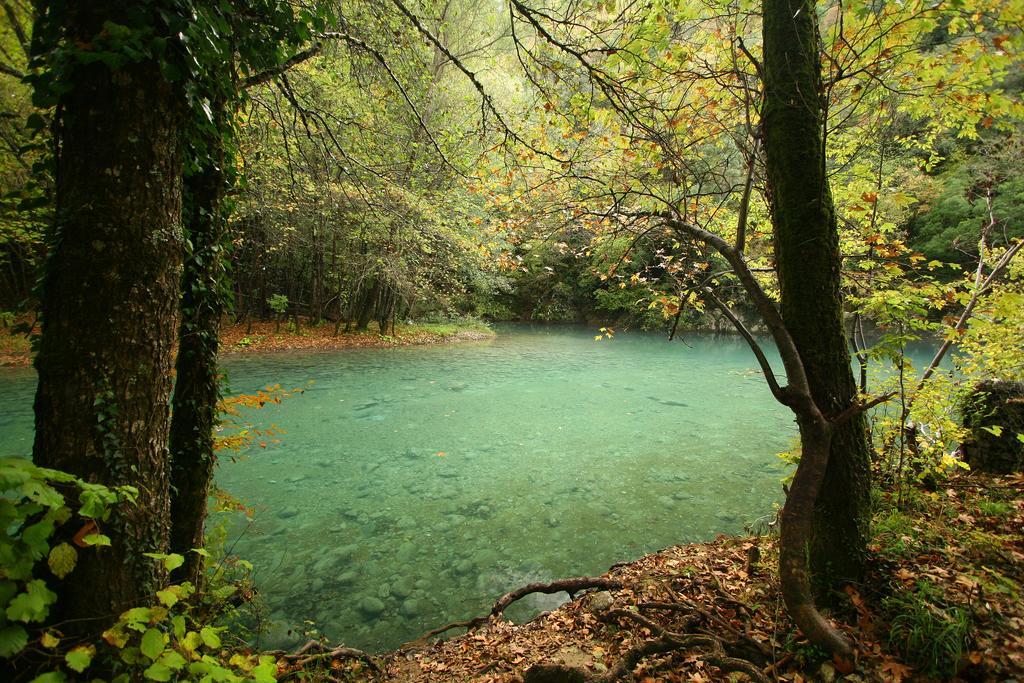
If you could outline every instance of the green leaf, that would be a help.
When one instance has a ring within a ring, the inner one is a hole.
[[[94,519],[103,519],[107,514],[109,510],[109,505],[112,501],[111,498],[117,498],[111,492],[103,487],[94,488],[90,487],[84,487],[79,497],[81,505],[78,512],[81,516]]]
[[[169,650],[160,657],[157,663],[161,664],[175,671],[179,670],[185,666],[186,660],[179,653],[172,650]]]
[[[55,508],[64,505],[64,497],[55,489],[47,484],[43,481],[36,479],[31,479],[23,484],[21,488],[24,496],[47,507]]]
[[[5,580],[0,580],[0,605],[7,605],[10,600],[18,593],[18,586],[15,581]]]
[[[275,658],[271,656],[261,656],[259,659],[259,664],[253,668],[251,674],[256,683],[276,683],[277,664]]]
[[[144,671],[143,674],[147,679],[157,681],[170,681],[173,673],[172,670],[163,664],[159,663],[154,663]]]
[[[165,644],[165,636],[160,630],[153,628],[149,628],[144,634],[141,641],[140,647],[141,653],[151,660],[156,660],[164,650]]]
[[[184,637],[186,630],[186,623],[183,615],[176,615],[171,619],[174,636],[179,640]]]
[[[194,652],[201,644],[202,640],[198,633],[194,631],[189,631],[181,641],[181,645],[189,652]]]
[[[83,543],[90,546],[111,546],[111,540],[108,536],[101,534],[90,534],[82,538]]]
[[[221,641],[217,633],[217,630],[208,626],[202,628],[200,632],[201,639],[206,646],[212,649],[219,648],[221,645]]]
[[[178,592],[171,589],[164,589],[166,590],[157,591],[156,596],[161,603],[168,607],[173,607],[179,600]]]
[[[141,631],[140,625],[149,623],[152,619],[153,615],[153,609],[144,607],[138,607],[127,610],[120,617],[120,621],[125,622],[128,626],[137,630]]]
[[[50,552],[48,558],[48,565],[52,573],[59,578],[62,579],[70,573],[76,565],[77,559],[77,551],[69,544],[65,542],[53,547]]]
[[[184,558],[182,555],[174,553],[169,554],[157,553],[144,553],[144,556],[157,560],[161,560],[168,571],[173,571],[184,564]]]
[[[10,658],[19,652],[27,645],[28,639],[27,633],[24,628],[18,625],[10,625],[0,629],[0,657]]]
[[[213,591],[214,597],[220,600],[225,599],[233,595],[237,592],[238,588],[237,586],[229,584],[218,588]]]
[[[27,623],[31,621],[42,621],[48,613],[48,606],[56,600],[56,594],[49,590],[42,580],[32,580],[26,587],[26,592],[17,595],[8,606],[6,612],[8,619]]]
[[[33,679],[29,683],[65,683],[66,679],[63,673],[58,671],[52,671],[43,674]]]
[[[164,560],[165,567],[169,571],[173,571],[184,564],[184,557],[179,554],[171,553]]]
[[[76,672],[81,673],[89,666],[96,652],[95,646],[91,645],[84,645],[73,648],[65,656],[65,661],[70,669]]]
[[[44,556],[49,549],[48,539],[52,534],[54,530],[54,525],[52,520],[45,519],[26,528],[22,534],[22,541],[29,546],[33,559],[38,559]]]

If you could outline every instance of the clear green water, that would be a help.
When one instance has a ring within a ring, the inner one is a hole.
[[[225,363],[233,392],[249,392],[273,382],[288,387],[314,382],[302,395],[252,415],[259,422],[287,429],[282,445],[256,450],[237,462],[223,462],[217,475],[219,485],[256,508],[255,522],[238,538],[234,551],[252,562],[274,626],[264,643],[284,646],[301,638],[285,633],[311,619],[330,638],[373,650],[393,647],[439,624],[480,614],[503,592],[526,582],[602,572],[610,565],[665,546],[736,532],[766,513],[780,497],[784,468],[774,454],[787,448],[796,431],[789,412],[772,401],[748,349],[735,337],[688,336],[685,344],[639,333],[620,334],[612,341],[594,342],[592,329],[508,326],[493,341],[446,346],[330,353],[293,353],[231,358]],[[0,452],[23,453],[30,451],[32,372],[13,371],[0,374]],[[556,605],[560,598],[544,596],[528,601],[513,617]]]

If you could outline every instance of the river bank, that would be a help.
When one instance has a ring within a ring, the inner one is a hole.
[[[313,642],[279,660],[280,675],[303,673],[316,680],[431,682],[478,681],[483,683],[542,682],[763,680],[768,681],[1019,681],[1024,674],[1024,607],[1020,599],[1024,572],[1024,476],[990,477],[964,475],[947,481],[939,491],[904,491],[902,506],[883,496],[873,524],[871,573],[863,586],[848,586],[831,616],[858,648],[855,662],[826,660],[797,633],[786,615],[777,580],[777,556],[773,537],[721,537],[712,542],[670,547],[632,562],[614,566],[603,575],[578,580],[576,599],[517,626],[499,615],[514,594],[499,599],[490,616],[483,614],[469,633],[439,642],[415,641],[379,657]],[[527,587],[552,593],[556,585]]]
[[[483,322],[465,321],[449,323],[429,323],[397,324],[392,335],[382,335],[374,331],[353,332],[334,334],[334,324],[304,325],[296,332],[290,323],[278,325],[273,322],[260,321],[249,324],[244,323],[225,326],[221,332],[221,355],[227,355],[294,350],[336,350],[360,348],[385,348],[488,340],[494,337],[496,333]],[[29,336],[23,333],[13,333],[10,327],[0,330],[0,367],[25,367],[31,364],[32,354]]]

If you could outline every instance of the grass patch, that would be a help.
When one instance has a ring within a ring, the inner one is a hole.
[[[903,657],[925,676],[947,679],[955,675],[969,646],[972,626],[970,613],[962,607],[946,604],[941,589],[927,581],[919,580],[913,590],[902,590],[883,600],[883,608],[887,613],[890,625],[888,639],[889,646],[899,650]]]
[[[978,501],[978,511],[983,515],[990,517],[995,517],[1001,519],[1005,519],[1009,517],[1013,511],[1012,506],[1006,502],[987,499]]]

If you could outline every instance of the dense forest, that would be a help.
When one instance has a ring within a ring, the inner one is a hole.
[[[315,639],[298,651],[260,651],[243,614],[260,599],[246,573],[253,566],[210,541],[209,508],[246,507],[213,483],[219,456],[251,446],[258,431],[232,432],[233,416],[282,400],[284,391],[222,397],[222,355],[291,345],[321,348],[392,344],[462,332],[485,337],[497,322],[582,323],[609,345],[627,330],[654,331],[670,339],[709,330],[736,335],[747,347],[763,393],[788,411],[797,427],[783,503],[762,539],[745,542],[744,582],[759,574],[772,598],[751,598],[732,574],[675,601],[628,584],[630,573],[529,584],[500,598],[489,614],[438,628],[432,637],[460,627],[484,653],[508,606],[533,592],[583,594],[597,621],[582,626],[618,639],[606,667],[549,663],[538,646],[471,673],[432,668],[433,680],[620,680],[715,680],[828,678],[1009,680],[1024,671],[1019,600],[1024,580],[1024,411],[1024,180],[1019,173],[1024,143],[1024,8],[1018,0],[876,1],[510,0],[139,0],[10,0],[0,19],[0,309],[5,357],[31,359],[37,375],[32,453],[0,461],[0,651],[12,680],[413,680],[411,671],[370,653]],[[900,574],[965,538],[988,551],[950,553],[984,576],[937,586]],[[759,619],[772,599],[780,607],[768,634]],[[907,349],[926,344],[930,360],[916,367]]]

